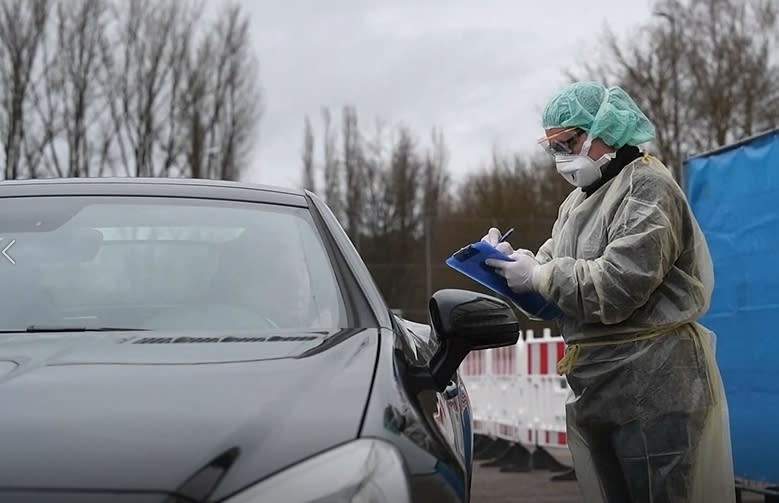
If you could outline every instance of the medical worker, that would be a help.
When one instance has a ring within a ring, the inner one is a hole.
[[[727,404],[714,353],[714,334],[696,321],[708,310],[713,287],[713,267],[706,241],[680,187],[662,162],[637,147],[654,138],[654,127],[624,90],[591,82],[578,82],[564,89],[546,104],[542,119],[545,136],[540,142],[554,157],[558,173],[575,188],[561,205],[550,237],[535,254],[498,241],[501,232],[493,227],[483,239],[511,255],[512,261],[488,260],[515,292],[538,292],[558,305],[564,316],[557,322],[568,349],[557,370],[565,375],[573,394],[566,405],[569,443],[577,477],[586,503],[608,502],[685,503],[735,502],[734,480]]]

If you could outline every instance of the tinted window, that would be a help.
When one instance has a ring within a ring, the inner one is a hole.
[[[173,198],[66,197],[0,198],[0,250],[14,241],[8,252],[15,264],[0,255],[0,329],[18,329],[34,324],[45,324],[191,330],[270,329],[311,330],[337,328],[346,324],[342,298],[329,257],[308,210],[277,205]]]

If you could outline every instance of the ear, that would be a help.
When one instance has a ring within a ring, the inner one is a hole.
[[[616,149],[608,145],[601,139],[597,138],[598,139],[593,140],[591,146],[589,150],[588,155],[591,159],[596,161],[606,154],[616,152]]]

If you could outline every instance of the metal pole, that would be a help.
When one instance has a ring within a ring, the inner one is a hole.
[[[681,186],[683,173],[682,165],[680,139],[679,108],[679,86],[678,63],[678,41],[677,24],[675,19],[669,12],[659,11],[654,14],[665,19],[669,22],[671,28],[671,40],[673,84],[673,121],[674,127],[673,132],[674,136],[673,143],[673,168],[675,177]]]
[[[678,52],[677,25],[675,19],[669,16],[670,21],[672,28],[672,39],[673,49],[672,70],[674,74],[674,127],[675,161],[677,173],[677,179],[680,184],[682,183],[682,176],[683,174],[680,141],[679,106],[679,86],[678,63]]]

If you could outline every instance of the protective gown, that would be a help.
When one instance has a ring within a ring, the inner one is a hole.
[[[568,441],[585,502],[660,502],[714,503],[735,501],[728,411],[722,383],[714,354],[714,334],[695,321],[708,310],[713,287],[713,268],[706,241],[689,208],[683,193],[661,161],[646,155],[628,164],[617,176],[589,195],[575,189],[561,205],[551,236],[537,251],[539,292],[556,303],[565,314],[559,326],[569,349],[561,365],[573,392],[567,404]]]

